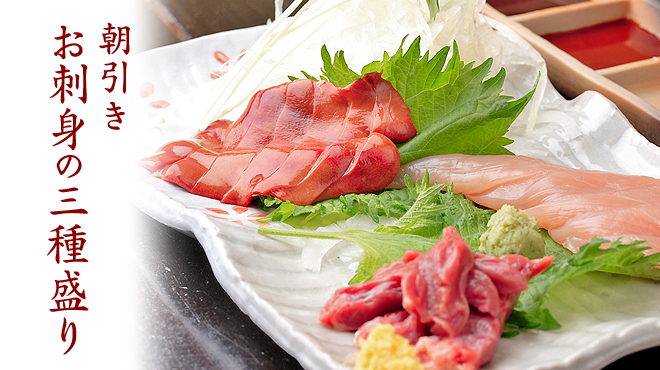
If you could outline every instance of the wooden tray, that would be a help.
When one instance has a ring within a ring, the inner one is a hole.
[[[547,34],[574,30],[614,20],[625,18],[632,20],[648,32],[660,38],[660,3],[653,5],[650,0],[593,0],[553,7],[510,16],[506,16],[488,4],[484,6],[483,13],[517,32],[539,51],[546,61],[550,80],[558,91],[570,100],[588,89],[598,91],[615,103],[626,116],[634,127],[651,142],[660,145],[660,57],[655,57],[604,69],[596,70],[590,68],[542,37]]]

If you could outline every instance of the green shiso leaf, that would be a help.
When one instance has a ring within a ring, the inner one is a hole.
[[[642,241],[623,245],[620,240],[612,242],[607,249],[601,249],[601,246],[610,241],[600,238],[593,238],[590,242],[581,247],[578,252],[567,257],[556,255],[556,259],[550,267],[541,274],[533,278],[529,283],[529,288],[520,294],[516,305],[507,325],[507,329],[512,330],[534,328],[544,330],[558,329],[560,325],[545,307],[549,298],[548,294],[551,288],[562,282],[583,274],[594,271],[608,272],[651,279],[660,280],[660,270],[657,266],[660,262],[660,254],[644,255],[643,251],[650,248],[643,245]]]
[[[345,60],[343,51],[336,52],[333,59],[326,47],[322,48],[323,69],[320,79],[342,87],[371,72],[380,72],[383,78],[389,81],[402,97],[410,109],[412,121],[418,131],[417,135],[405,143],[399,145],[402,164],[431,155],[457,153],[477,155],[494,154],[512,154],[505,146],[513,142],[504,136],[513,122],[531,99],[536,87],[518,100],[501,94],[506,74],[503,68],[494,76],[488,78],[493,62],[491,58],[475,67],[473,62],[465,64],[460,58],[457,45],[454,41],[451,59],[449,46],[443,48],[431,57],[427,51],[423,56],[420,51],[420,40],[418,36],[404,52],[405,38],[395,55],[384,54],[382,60],[373,62],[363,67],[360,74],[351,70]]]

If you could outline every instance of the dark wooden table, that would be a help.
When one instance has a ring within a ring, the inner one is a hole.
[[[249,370],[254,369],[291,370],[302,369],[298,362],[278,346],[239,309],[224,291],[215,278],[202,247],[197,240],[159,223],[144,214],[140,214],[141,225],[137,243],[140,259],[138,270],[140,296],[143,302],[139,321],[145,324],[141,328],[145,347],[142,359],[145,369],[208,369]]]
[[[302,369],[298,362],[278,346],[239,309],[224,291],[215,278],[202,248],[197,240],[159,223],[137,210],[141,225],[136,244],[140,258],[138,262],[139,278],[137,282],[143,303],[140,317],[143,348],[142,367],[146,369],[204,369],[247,370],[258,369],[275,370],[284,369],[291,370]],[[148,46],[156,47],[226,30],[263,24],[275,14],[272,0],[144,0],[144,13],[153,35]],[[652,364],[657,367],[657,360],[660,356],[660,346],[625,357],[609,366],[605,370],[643,368],[638,364]]]
[[[160,25],[153,23],[154,36],[157,42],[164,43],[168,41],[183,41],[206,35],[229,30],[266,24],[268,19],[274,19],[275,13],[274,0],[144,0],[151,12],[145,12],[145,17],[150,18],[156,17],[162,21]],[[283,4],[285,8],[292,3],[292,0],[284,0]]]

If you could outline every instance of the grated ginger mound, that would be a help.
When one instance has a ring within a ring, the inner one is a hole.
[[[372,329],[366,339],[359,338],[360,349],[357,356],[357,360],[354,369],[357,370],[424,370],[424,366],[419,361],[416,356],[415,347],[411,345],[406,338],[396,333],[394,327],[389,324],[379,324]]]

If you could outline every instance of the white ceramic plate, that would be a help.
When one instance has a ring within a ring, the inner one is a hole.
[[[178,187],[153,178],[145,170],[137,169],[133,200],[140,209],[162,223],[195,236],[203,246],[218,281],[241,309],[261,328],[307,369],[342,369],[350,367],[355,353],[352,334],[334,331],[321,326],[317,318],[319,310],[335,289],[346,284],[352,275],[355,259],[355,248],[345,245],[334,246],[323,259],[319,269],[306,267],[302,259],[302,241],[293,239],[273,239],[257,233],[260,210],[222,204],[218,201],[190,194]],[[560,330],[549,332],[531,332],[501,341],[494,359],[484,368],[489,369],[592,369],[601,367],[624,355],[660,344],[660,284],[650,281],[601,274],[575,279],[556,288],[549,303],[551,311],[563,326]],[[578,168],[603,169],[614,172],[642,174],[660,177],[660,148],[649,143],[634,130],[612,103],[596,93],[587,93],[570,102],[564,100],[551,87],[547,87],[536,126],[531,132],[520,125],[508,134],[517,142],[510,147],[515,152]],[[263,31],[263,26],[217,34],[155,50],[139,55],[137,62],[151,66],[130,79],[141,83],[136,114],[144,121],[190,91],[211,80],[213,72],[226,68],[224,56],[232,58],[251,45]],[[141,130],[139,124],[131,131],[137,144],[154,141],[153,130]],[[167,121],[158,130],[175,132],[185,127],[185,122]],[[319,249],[330,247],[318,244]]]

